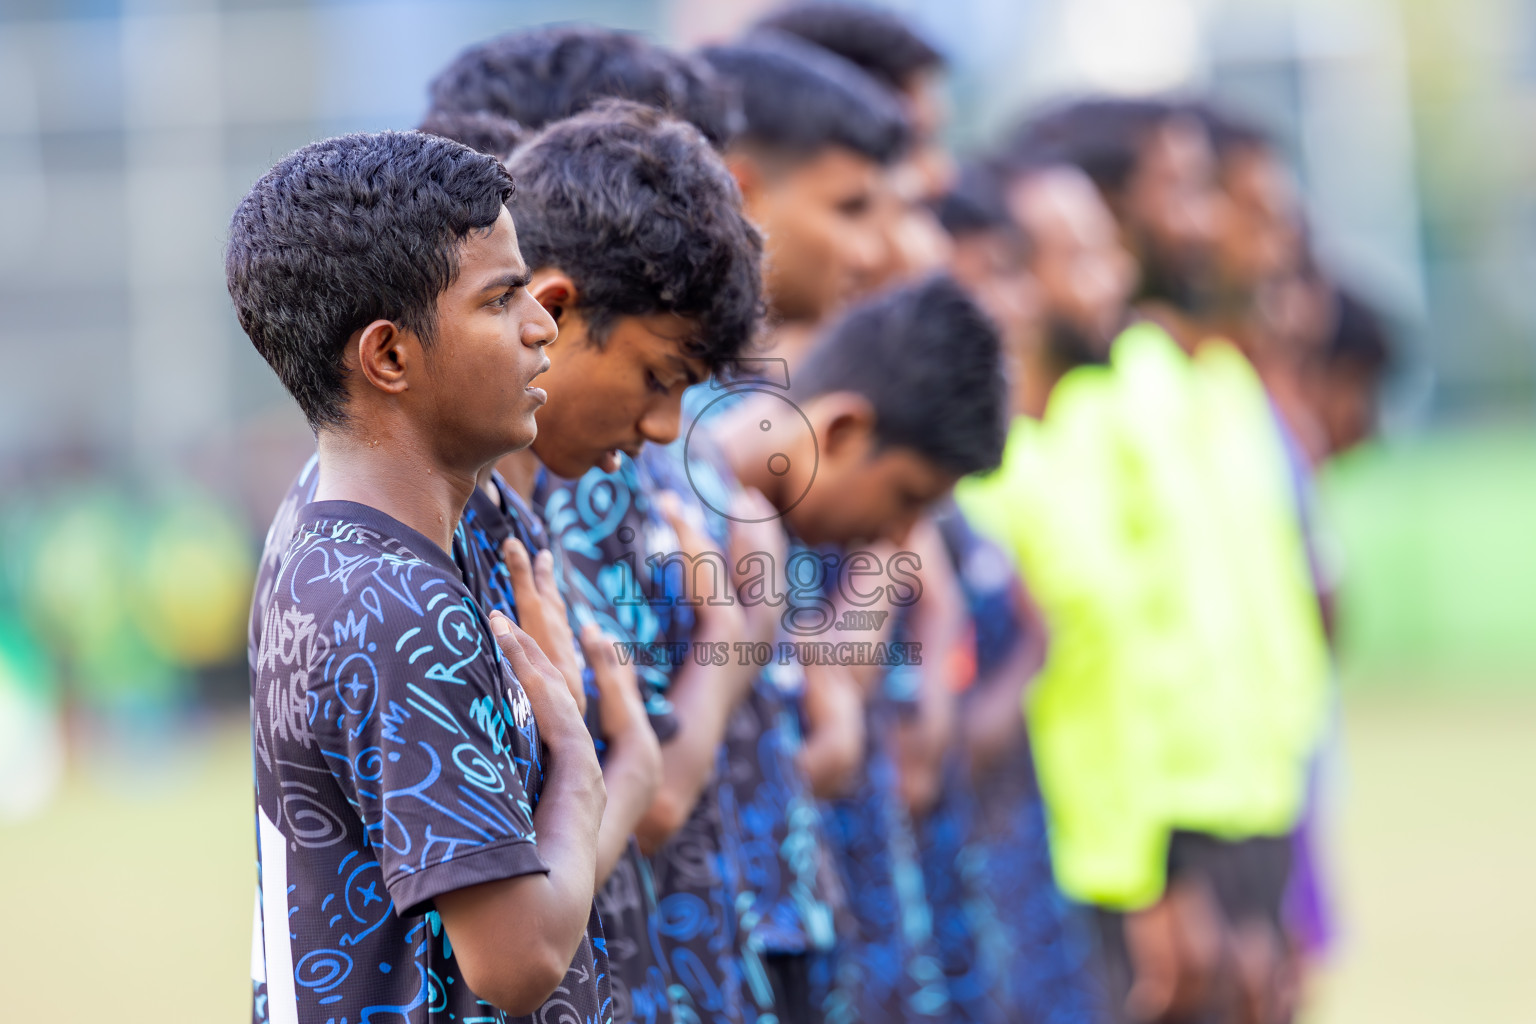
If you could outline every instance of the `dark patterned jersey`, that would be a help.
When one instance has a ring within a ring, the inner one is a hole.
[[[798,660],[773,659],[760,671],[749,694],[731,717],[726,736],[726,758],[736,810],[735,853],[744,894],[738,905],[742,947],[742,971],[747,1003],[763,1016],[775,1013],[774,996],[765,965],[768,955],[829,953],[836,946],[835,914],[842,901],[819,807],[795,759],[802,744],[800,714],[804,691],[804,671]],[[656,459],[665,456],[674,480],[680,466],[689,486],[709,510],[712,522],[720,519],[717,510],[729,508],[737,485],[709,437],[711,422],[740,402],[742,392],[701,385],[690,390],[683,405],[688,436],[657,453]],[[781,627],[772,641],[773,649],[795,638]]]
[[[247,640],[248,669],[254,680],[264,612],[268,604],[285,556],[298,526],[300,511],[313,500],[319,484],[318,455],[312,455],[300,471],[276,510],[268,530],[256,573]],[[261,890],[258,882],[255,911],[254,946],[252,953],[252,1024],[267,1024],[267,994],[264,965],[264,952],[261,947]],[[256,822],[259,836],[259,817]]]
[[[476,997],[464,982],[432,901],[446,891],[549,869],[539,850],[532,817],[542,788],[544,756],[528,699],[493,640],[484,613],[466,583],[464,566],[419,533],[375,509],[354,502],[322,501],[304,505],[261,617],[252,685],[265,1010],[270,1021],[505,1021],[506,1015]],[[530,1020],[606,1022],[612,1020],[606,951],[595,906],[584,938],[562,985]]]
[[[978,838],[976,798],[963,749],[952,743],[941,766],[940,794],[931,811],[914,821],[926,891],[931,909],[934,943],[946,980],[954,1021],[976,1024],[1009,1020],[1005,998],[1006,973],[1014,969],[999,944],[1001,933],[983,874],[984,855]],[[1004,557],[970,532],[952,503],[943,505],[935,518],[966,602],[968,660],[975,670],[995,673],[1022,637],[1018,604],[1011,599],[1017,577]],[[969,699],[975,675],[969,676],[961,700]]]
[[[932,924],[911,821],[900,796],[896,766],[890,751],[895,715],[906,712],[897,702],[879,696],[866,711],[866,758],[855,786],[848,795],[825,803],[828,836],[847,898],[850,926],[839,951],[833,987],[823,1003],[828,1024],[876,1020],[896,1022],[948,1020],[950,1008],[942,967],[933,943]]]
[[[628,644],[637,672],[662,699],[680,660],[669,652],[686,651],[697,623],[691,607],[676,600],[681,595],[667,587],[683,585],[678,573],[654,575],[646,561],[648,555],[677,551],[679,541],[653,501],[660,484],[627,457],[613,474],[594,469],[577,481],[541,480],[537,495],[553,538],[581,580],[610,614],[602,624],[622,643]],[[659,943],[671,984],[670,1001],[678,1021],[730,1024],[743,1022],[736,915],[738,886],[725,829],[733,813],[722,753],[716,779],[707,785],[685,824],[650,860],[659,910]],[[685,483],[677,493],[686,503],[693,495]]]
[[[921,667],[902,663],[884,671],[865,710],[866,745],[864,762],[849,793],[821,804],[826,836],[846,904],[840,917],[839,942],[833,975],[818,994],[828,1024],[849,1024],[860,1021],[932,1021],[949,1019],[950,1005],[942,967],[933,942],[932,917],[927,898],[911,819],[901,798],[892,747],[897,720],[916,713]],[[905,641],[905,608],[896,609],[896,640]],[[836,585],[835,574],[827,575],[828,597]],[[796,544],[789,557],[811,550]]]
[[[1089,1024],[1109,1019],[1090,964],[1091,947],[1085,923],[1057,889],[1051,870],[1043,807],[1025,735],[1021,729],[1019,745],[983,775],[974,778],[956,756],[946,763],[943,792],[936,810],[922,823],[924,872],[934,910],[934,929],[959,1020]],[[971,528],[959,510],[950,503],[936,517],[970,613],[975,643],[976,680],[961,701],[971,701],[991,687],[1013,683],[1002,671],[1015,647],[1026,639],[1023,584],[1002,552]]]
[[[658,907],[648,865],[632,839],[611,875],[597,892],[596,903],[602,922],[609,957],[614,1019],[619,1024],[671,1024],[667,975],[660,955]],[[508,537],[516,537],[532,555],[548,548],[556,559],[555,576],[568,605],[573,632],[601,618],[590,603],[591,596],[571,578],[570,566],[560,550],[551,548],[543,517],[493,473],[487,487],[477,489],[465,510],[463,521],[472,587],[485,605],[517,618],[509,571],[500,552]],[[578,641],[575,653],[583,674],[587,724],[601,759],[606,754],[600,730],[602,698]],[[648,700],[653,726],[671,733],[670,707],[660,700]]]

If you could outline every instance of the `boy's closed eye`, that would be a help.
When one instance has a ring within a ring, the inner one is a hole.
[[[866,214],[872,207],[872,199],[867,193],[846,197],[838,201],[835,208],[840,215],[847,218],[857,218]]]
[[[659,370],[647,367],[646,372],[646,382],[648,388],[658,394],[665,395],[680,387],[686,388],[699,382],[699,377],[692,368],[685,363],[677,360],[677,365],[667,369]]]

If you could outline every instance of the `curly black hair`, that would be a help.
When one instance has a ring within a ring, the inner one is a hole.
[[[313,429],[344,424],[346,417],[344,351],[349,335],[377,319],[392,320],[431,344],[435,327],[437,298],[457,278],[460,244],[471,231],[490,228],[514,193],[513,181],[499,160],[452,141],[416,131],[345,135],[312,143],[282,160],[253,185],[233,214],[225,262],[227,283],[242,328],[300,406]]]
[[[897,98],[853,64],[824,49],[786,33],[764,30],[753,33],[737,44],[708,47],[700,52],[721,78],[734,84],[742,96],[745,124],[738,141],[803,158],[812,156],[829,146],[842,146],[885,166],[899,158],[910,142],[910,126]]]
[[[723,148],[741,126],[740,104],[733,91],[721,85],[709,68],[696,58],[660,47],[632,33],[584,25],[559,25],[512,32],[475,45],[460,53],[428,86],[433,112],[488,112],[515,120],[532,131],[580,112],[604,98],[628,99],[658,108],[695,125],[716,148]]]
[[[470,113],[442,111],[433,111],[416,127],[419,131],[453,140],[481,152],[505,161],[529,133],[516,121],[485,111]]]
[[[582,114],[554,123],[516,152],[509,165],[523,198],[517,218],[520,246],[530,268],[558,267],[573,278],[591,339],[601,345],[617,317],[672,313],[694,321],[695,329],[686,350],[713,370],[728,370],[753,338],[762,313],[762,237],[742,213],[740,192],[728,170],[697,129],[652,107],[621,100],[604,100]]]
[[[820,337],[797,372],[791,395],[799,401],[842,390],[864,396],[875,409],[875,432],[881,446],[911,449],[949,472],[962,475],[991,470],[1001,463],[1007,431],[1007,396],[1000,335],[992,322],[954,279],[942,274],[877,295],[850,309]]]
[[[907,89],[918,74],[943,67],[944,60],[939,51],[898,14],[865,4],[814,0],[809,2],[793,4],[770,13],[757,22],[757,27],[787,32],[826,49],[851,62],[890,88],[900,90]]]

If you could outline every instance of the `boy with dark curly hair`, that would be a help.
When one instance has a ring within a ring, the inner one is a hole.
[[[602,776],[574,699],[542,651],[504,615],[486,614],[454,554],[454,529],[484,467],[532,440],[553,323],[532,295],[508,204],[514,185],[499,161],[421,132],[325,139],[284,159],[255,185],[234,214],[226,263],[228,286],[244,330],[296,400],[318,436],[317,490],[282,543],[276,579],[252,612],[259,624],[252,674],[261,943],[254,1013],[277,1023],[406,1014],[433,1021],[537,1017],[550,1007],[573,1008],[586,1019],[610,1020],[607,957],[593,898],[598,831],[606,800]]]
[[[552,366],[540,381],[545,393],[536,446],[500,462],[500,473],[484,474],[466,509],[457,546],[481,604],[508,612],[540,640],[586,708],[612,798],[598,834],[597,870],[616,1020],[670,1021],[669,971],[657,955],[654,882],[632,838],[662,781],[656,736],[669,737],[678,728],[665,699],[648,686],[648,706],[640,710],[634,670],[617,664],[611,638],[635,639],[625,613],[571,572],[566,552],[552,542],[533,488],[551,473],[575,476],[645,442],[675,438],[682,387],[732,360],[755,330],[759,304],[760,241],[742,215],[735,185],[698,130],[649,108],[615,100],[553,125],[527,142],[509,162],[520,186],[520,242],[532,270],[528,288],[560,327],[562,343],[550,349]],[[565,624],[568,603],[579,638]],[[698,689],[714,692],[709,678]]]

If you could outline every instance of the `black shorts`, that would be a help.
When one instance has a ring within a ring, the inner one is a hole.
[[[1133,981],[1133,970],[1125,933],[1125,918],[1123,913],[1099,907],[1091,908],[1091,920],[1094,945],[1093,967],[1099,987],[1105,996],[1107,1016],[1111,1024],[1119,1024],[1125,1019],[1123,1009]]]
[[[1283,927],[1283,904],[1292,866],[1293,846],[1292,837],[1254,837],[1233,841],[1223,840],[1202,833],[1174,831],[1169,847],[1168,876],[1171,884],[1184,877],[1200,877],[1208,883],[1226,920],[1233,924],[1262,920],[1278,928]]]

